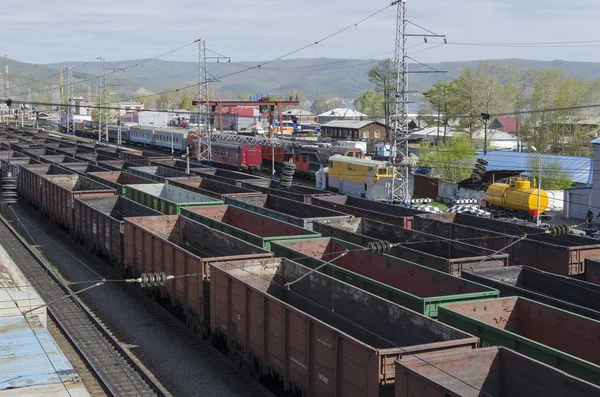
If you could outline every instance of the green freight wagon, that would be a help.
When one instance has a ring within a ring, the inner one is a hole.
[[[116,189],[119,196],[126,196],[126,189],[127,185],[146,184],[155,184],[153,180],[148,179],[122,171],[109,171],[107,172],[91,172],[87,174],[89,178]]]
[[[200,206],[207,205],[220,205],[224,203],[219,200],[170,185],[162,184],[137,184],[133,185],[127,185],[126,190],[126,197],[141,204],[156,210],[167,215],[180,215],[182,207]]]
[[[442,305],[439,309],[439,320],[447,324],[479,337],[483,346],[503,346],[555,367],[569,374],[596,384],[600,384],[600,321],[595,320],[531,300],[520,297],[509,297],[505,298]]]
[[[379,255],[367,253],[364,247],[333,238],[318,238],[310,240],[294,240],[273,242],[271,247],[276,257],[284,257],[314,269],[318,268],[321,272],[425,315],[434,318],[438,317],[438,308],[439,304],[478,300],[498,297],[500,292],[492,288],[398,258],[383,254]],[[331,264],[322,265],[336,258]]]
[[[233,236],[267,250],[271,250],[271,243],[279,241],[293,241],[318,238],[320,234],[308,230],[301,227],[277,220],[273,218],[242,209],[234,206],[224,205],[217,206],[208,206],[188,208],[182,209],[181,215]]]

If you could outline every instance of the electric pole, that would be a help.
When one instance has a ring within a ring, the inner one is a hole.
[[[70,131],[73,126],[73,118],[74,114],[73,103],[73,86],[72,69],[70,66],[67,70],[67,99],[68,103],[67,112],[66,129],[67,135],[74,135],[74,131]]]
[[[104,103],[104,97],[106,89],[105,70],[104,57],[99,57],[98,60],[100,60],[101,66],[100,89],[100,95],[98,103]],[[103,139],[103,128],[102,119],[103,109],[96,109],[98,113],[98,144],[102,143]],[[104,124],[105,123],[107,129],[108,123],[107,115],[105,112]],[[108,139],[108,133],[106,137]]]
[[[208,88],[208,77],[206,51],[206,42],[202,39],[198,39],[199,47],[198,82],[198,100],[197,104],[198,114],[198,129],[199,135],[198,152],[198,157],[197,161],[200,163],[207,163],[210,167],[212,160],[212,147],[210,133],[210,106]],[[202,122],[202,129],[199,128]]]

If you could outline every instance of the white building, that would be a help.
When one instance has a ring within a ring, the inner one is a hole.
[[[346,108],[338,108],[322,113],[317,116],[317,123],[324,124],[336,120],[355,120],[360,121],[369,119],[369,116],[352,109]]]

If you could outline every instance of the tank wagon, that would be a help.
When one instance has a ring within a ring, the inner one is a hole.
[[[486,192],[486,205],[494,216],[513,216],[531,220],[538,215],[538,197],[539,199],[539,213],[543,214],[548,206],[549,201],[547,192],[542,189],[538,189],[535,178],[515,177],[511,177],[504,183],[494,183],[489,186]]]

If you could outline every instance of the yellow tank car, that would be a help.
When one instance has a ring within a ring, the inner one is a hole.
[[[495,183],[490,186],[486,192],[486,200],[489,205],[498,207],[510,211],[524,211],[530,216],[536,216],[538,207],[538,190],[536,181],[533,177],[531,180],[521,177],[507,179],[507,183]],[[546,210],[549,202],[548,195],[544,190],[539,189],[540,209],[540,214]]]

